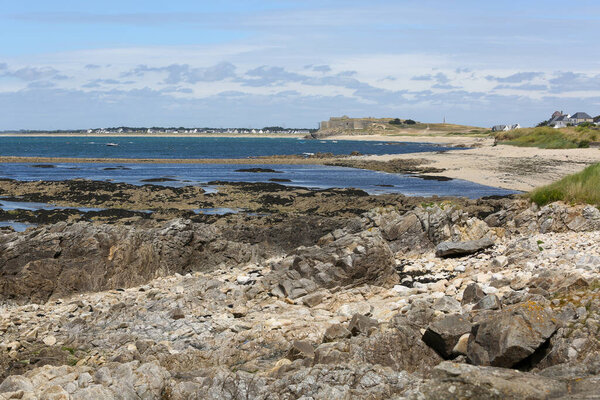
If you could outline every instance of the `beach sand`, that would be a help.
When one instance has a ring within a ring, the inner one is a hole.
[[[520,147],[505,145],[495,145],[492,138],[448,136],[391,136],[369,135],[367,136],[340,136],[329,138],[331,140],[341,140],[349,138],[353,140],[378,140],[408,142],[428,142],[454,146],[476,146],[470,149],[441,152],[374,156],[365,156],[364,159],[383,161],[413,159],[417,158],[426,160],[428,167],[439,168],[445,171],[423,175],[434,175],[466,180],[481,184],[513,190],[525,191],[554,182],[567,175],[580,171],[589,165],[600,162],[600,148],[578,149],[543,149],[531,147]]]

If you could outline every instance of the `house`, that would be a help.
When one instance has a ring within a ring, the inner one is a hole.
[[[577,125],[586,122],[592,123],[594,120],[590,115],[584,112],[578,112],[572,115],[568,114],[565,114],[561,111],[555,111],[548,122],[548,126],[556,128],[561,128],[566,127],[572,125]]]
[[[492,132],[509,131],[510,129],[511,128],[507,125],[496,125],[492,127]]]
[[[496,125],[492,127],[492,132],[509,131],[522,128],[521,127],[520,124],[516,123],[518,124],[508,125]]]
[[[591,123],[594,122],[593,118],[588,114],[584,112],[578,112],[574,114],[569,118],[571,124],[576,125],[582,123],[587,122]]]

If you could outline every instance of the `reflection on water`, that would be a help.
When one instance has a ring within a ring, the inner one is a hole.
[[[66,180],[80,178],[98,181],[108,180],[142,186],[144,180],[167,176],[173,177],[174,181],[156,182],[151,184],[172,187],[180,187],[188,185],[199,185],[210,193],[215,191],[216,184],[207,185],[211,182],[259,182],[273,184],[272,179],[285,179],[291,182],[278,182],[283,185],[322,189],[333,188],[354,188],[363,190],[371,194],[399,193],[409,196],[462,196],[472,198],[487,196],[512,194],[517,192],[455,179],[450,181],[426,180],[414,176],[340,167],[313,165],[269,165],[282,173],[268,173],[234,172],[240,169],[264,168],[264,164],[128,164],[128,169],[105,170],[120,165],[113,163],[59,163],[53,168],[31,168],[32,163],[0,163],[0,177],[26,181]]]
[[[0,228],[5,227],[9,227],[13,228],[16,232],[22,232],[26,230],[28,228],[37,226],[36,224],[26,223],[11,221],[1,221],[0,224]]]

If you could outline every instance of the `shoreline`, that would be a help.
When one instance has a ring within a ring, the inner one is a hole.
[[[228,159],[157,159],[49,157],[24,157],[0,156],[0,163],[116,163],[129,164],[133,163],[146,164],[218,164],[317,165],[330,165],[343,161],[346,167],[380,170],[381,164],[377,168],[369,166],[369,162],[382,163],[399,163],[418,164],[420,168],[435,170],[435,172],[417,172],[425,176],[439,176],[447,178],[464,180],[493,187],[524,192],[556,181],[567,175],[578,172],[589,165],[600,162],[600,151],[594,148],[582,149],[545,149],[504,145],[494,146],[494,139],[489,137],[457,136],[427,136],[419,135],[409,136],[361,135],[341,135],[318,140],[336,141],[341,140],[433,143],[449,146],[470,147],[469,149],[458,149],[449,151],[382,155],[344,156],[321,158],[306,158],[298,156],[271,156],[255,158]],[[190,135],[194,137],[218,137],[214,135],[209,136]],[[248,137],[266,137],[256,135]]]

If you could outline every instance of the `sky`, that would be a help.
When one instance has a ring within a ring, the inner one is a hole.
[[[0,0],[0,130],[23,129],[76,129],[122,126],[248,127],[274,126],[316,128],[319,122],[332,116],[409,118],[425,122],[447,122],[481,126],[509,123],[530,126],[548,118],[553,111],[600,113],[600,1],[518,0],[491,1],[471,0],[363,0],[238,0],[205,1],[105,0],[100,2],[28,0],[19,2]]]

